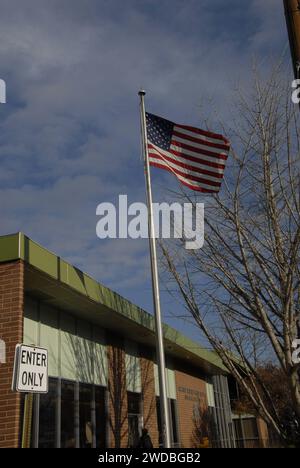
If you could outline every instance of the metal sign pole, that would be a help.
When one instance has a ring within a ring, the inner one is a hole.
[[[25,393],[24,410],[23,422],[22,439],[22,448],[30,448],[31,442],[31,431],[32,425],[33,403],[33,394],[31,393],[27,393],[26,395]]]

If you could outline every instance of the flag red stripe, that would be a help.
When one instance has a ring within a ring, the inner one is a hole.
[[[199,185],[194,185],[192,184],[187,181],[180,179],[180,182],[185,185],[194,190],[206,193],[217,193],[217,190],[209,189],[202,187]],[[169,172],[174,173],[171,169],[167,167],[158,163],[150,162],[150,165],[157,168],[163,169]]]
[[[150,157],[154,157],[160,159],[169,161],[175,165],[176,165],[192,172],[195,172],[222,179],[223,177],[223,172],[214,172],[194,166],[189,165],[175,159],[171,157],[164,155],[157,155],[156,153],[152,153],[150,149],[149,155]]]
[[[188,161],[189,162],[194,162],[205,165],[209,168],[213,168],[220,169],[224,171],[225,167],[225,161],[223,165],[222,161],[219,161],[219,163],[214,162],[203,159],[199,156],[192,156],[180,151],[176,151],[172,149],[169,150],[171,151],[161,151],[159,147],[156,146],[151,143],[148,143],[148,149],[151,150],[152,148],[160,153],[164,157],[167,152],[171,157],[172,155],[180,157]]]
[[[183,148],[196,153],[205,155],[213,157],[217,159],[227,160],[228,155],[223,153],[218,153],[203,149],[199,149],[184,143],[179,142],[172,138],[171,145],[172,145]]]
[[[176,151],[172,149],[171,148],[169,152],[173,154],[181,157],[184,158],[189,161],[199,162],[199,163],[207,165],[207,166],[219,169],[225,169],[225,165],[224,164],[220,164],[205,160],[200,157],[193,156],[185,154],[185,153],[180,151]]]
[[[202,178],[191,174],[187,174],[183,172],[178,169],[173,168],[169,168],[168,166],[160,165],[158,166],[162,168],[167,166],[168,170],[183,177],[187,179],[216,187],[219,187],[221,184],[221,182],[217,182]],[[150,157],[149,160],[151,166],[152,164],[152,162]],[[153,163],[156,165],[160,163]]]
[[[219,149],[223,149],[226,151],[228,151],[229,147],[229,145],[227,145],[219,143],[215,143],[202,139],[198,137],[192,137],[192,136],[181,133],[175,130],[174,129],[172,135],[175,136],[179,137],[183,139],[210,147]]]
[[[230,144],[229,140],[222,135],[208,131],[185,125],[176,124],[176,126],[195,133],[201,135],[220,140],[224,142],[228,145],[230,145]]]

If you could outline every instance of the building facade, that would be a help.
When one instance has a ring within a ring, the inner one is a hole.
[[[135,447],[142,427],[148,428],[155,448],[161,444],[161,433],[158,376],[155,353],[154,321],[152,316],[91,278],[22,234],[0,237],[0,338],[5,346],[5,357],[0,364],[0,447],[19,447],[21,442],[24,411],[24,395],[13,392],[11,386],[15,346],[19,343],[41,346],[49,351],[49,393],[34,396],[31,429],[31,447]],[[202,446],[236,447],[227,380],[227,371],[214,353],[202,348],[169,326],[164,326],[167,384],[172,442],[173,447],[198,447]]]

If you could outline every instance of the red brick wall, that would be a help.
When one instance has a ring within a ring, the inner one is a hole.
[[[23,338],[23,313],[24,291],[24,267],[23,262],[19,261],[10,263],[0,264],[0,338],[6,342],[6,364],[0,364],[0,447],[18,447],[19,443],[20,422],[20,395],[11,391],[11,386],[15,348],[16,344],[22,342]]]
[[[125,352],[122,340],[110,335],[108,349],[108,382],[109,416],[109,443],[110,447],[128,447],[128,418],[127,395],[126,375]],[[148,429],[154,446],[159,447],[156,408],[156,403],[154,373],[154,365],[146,351],[143,351],[140,359],[141,373],[142,409],[144,426]]]
[[[180,371],[176,370],[175,375],[177,399],[177,403],[179,424],[179,435],[181,447],[190,448],[199,446],[197,438],[195,434],[196,426],[194,415],[197,414],[197,408],[199,408],[201,415],[207,407],[206,387],[204,382],[201,378],[186,371]]]
[[[122,342],[115,338],[112,338],[108,346],[108,395],[109,441],[109,446],[115,448],[121,447],[126,448],[128,445],[128,422],[127,399],[126,373],[125,360],[125,352]]]
[[[141,381],[142,385],[143,405],[143,419],[144,427],[148,429],[154,448],[159,446],[159,440],[157,420],[156,403],[155,387],[154,372],[154,365],[150,357],[143,356],[140,360],[141,366]]]

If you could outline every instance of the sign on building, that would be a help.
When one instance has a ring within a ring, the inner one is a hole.
[[[12,387],[12,391],[32,393],[48,393],[48,350],[43,348],[25,345],[19,343],[16,347],[14,365]]]

